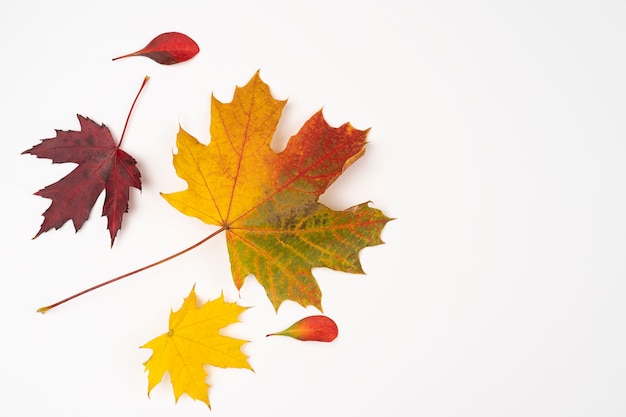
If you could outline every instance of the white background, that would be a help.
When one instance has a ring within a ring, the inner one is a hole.
[[[626,416],[626,369],[624,327],[626,315],[626,118],[626,4],[622,1],[185,1],[61,1],[15,1],[3,5],[0,20],[1,239],[2,275],[0,282],[0,414],[6,416],[384,416]],[[216,298],[223,289],[228,300],[236,300],[223,236],[168,263],[92,293],[41,316],[36,309],[82,289],[167,256],[198,241],[214,229],[171,208],[158,193],[184,189],[171,164],[178,123],[205,143],[209,141],[209,94],[230,102],[235,85],[244,85],[258,69],[277,99],[289,99],[274,142],[277,150],[320,107],[333,126],[349,121],[359,129],[370,128],[368,151],[321,199],[337,210],[369,200],[394,220],[382,232],[386,244],[361,251],[365,276],[315,269],[322,290],[324,311],[338,323],[341,335],[333,344],[309,343],[263,336],[315,311],[287,303],[276,314],[258,284],[248,278],[239,303],[254,306],[229,333],[253,341],[243,347],[255,371],[210,369],[212,411],[184,396],[176,405],[167,379],[148,396],[143,363],[152,352],[138,347],[166,330],[170,308],[177,310],[195,282],[200,300]],[[76,235],[70,223],[32,241],[50,201],[32,194],[73,169],[20,153],[60,130],[78,129],[77,113],[106,124],[119,138],[128,110],[145,74],[152,76],[135,109],[123,147],[138,160],[143,177],[143,192],[131,192],[131,210],[112,250],[99,200],[85,226]],[[156,35],[174,29],[196,39],[202,51],[191,62],[168,67],[140,57],[111,62],[111,58],[140,48]]]

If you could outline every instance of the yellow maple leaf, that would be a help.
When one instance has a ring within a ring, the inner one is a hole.
[[[225,303],[223,296],[197,307],[195,290],[193,288],[179,310],[171,313],[169,321],[169,331],[141,346],[153,350],[153,354],[144,364],[148,374],[148,394],[162,379],[165,372],[169,372],[176,402],[184,392],[195,400],[203,401],[210,407],[208,395],[209,384],[205,381],[208,375],[205,369],[205,364],[223,368],[244,368],[252,370],[240,347],[248,341],[221,335],[219,330],[237,321],[238,317],[246,308],[233,303]]]

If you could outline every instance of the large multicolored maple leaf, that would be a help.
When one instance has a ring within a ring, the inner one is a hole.
[[[213,96],[211,103],[211,142],[205,146],[181,128],[177,136],[177,152],[173,161],[178,176],[188,182],[187,190],[162,195],[170,204],[185,214],[196,217],[208,224],[220,226],[225,232],[234,282],[239,290],[248,275],[253,274],[264,288],[276,310],[284,300],[293,300],[304,306],[312,305],[321,310],[321,291],[311,271],[312,267],[324,267],[352,273],[363,273],[358,254],[362,248],[383,243],[380,237],[383,227],[390,219],[365,203],[340,211],[333,210],[318,202],[318,198],[346,168],[363,155],[368,130],[357,130],[348,123],[335,129],[324,120],[321,110],[313,115],[289,142],[285,150],[277,154],[269,147],[286,101],[275,100],[257,72],[246,86],[236,89],[231,103],[222,103]]]
[[[208,393],[209,386],[206,381],[207,375],[205,364],[223,368],[238,368],[251,369],[246,357],[240,349],[246,341],[221,335],[220,330],[237,321],[239,315],[248,308],[232,303],[226,303],[222,296],[198,307],[195,292],[193,288],[179,310],[171,313],[167,332],[143,345],[142,348],[153,349],[153,355],[143,364],[148,372],[148,394],[162,379],[165,373],[169,372],[176,402],[184,392],[196,400],[204,401],[210,408]]]
[[[51,159],[53,163],[63,163],[72,162],[78,164],[76,168],[59,181],[40,190],[34,194],[53,200],[51,204],[43,214],[44,220],[39,231],[35,237],[53,228],[58,228],[71,219],[77,232],[88,218],[92,208],[102,191],[106,189],[106,195],[102,215],[107,217],[110,236],[112,245],[121,226],[123,214],[128,211],[129,192],[130,186],[141,190],[141,182],[135,159],[118,147],[110,131],[104,124],[100,125],[88,118],[77,115],[80,125],[80,131],[57,131],[56,137],[42,140],[41,143],[23,152],[23,154],[31,154],[41,158]]]

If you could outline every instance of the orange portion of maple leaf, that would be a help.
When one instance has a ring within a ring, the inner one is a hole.
[[[220,329],[236,322],[238,317],[246,308],[233,303],[224,302],[223,296],[198,307],[195,292],[193,288],[179,310],[170,314],[169,331],[141,346],[153,350],[153,354],[144,364],[148,373],[148,394],[161,381],[165,373],[169,372],[176,402],[184,392],[196,400],[204,401],[210,408],[208,393],[209,386],[206,381],[207,375],[205,364],[223,368],[241,368],[252,369],[240,349],[247,341],[231,338],[220,334]]]
[[[237,88],[231,103],[222,103],[212,96],[211,119],[211,143],[203,145],[181,128],[177,137],[178,153],[173,156],[177,174],[187,182],[188,188],[183,191],[163,195],[169,203],[182,212],[223,228],[226,236],[234,282],[239,289],[248,275],[252,274],[263,286],[276,310],[284,300],[293,300],[305,306],[312,305],[321,310],[321,292],[311,272],[312,267],[325,267],[352,273],[363,273],[359,259],[359,252],[362,248],[383,243],[380,237],[383,227],[390,219],[366,203],[341,211],[332,210],[318,202],[318,198],[346,168],[363,155],[368,131],[358,130],[347,123],[337,128],[330,127],[320,111],[313,115],[290,141],[284,151],[277,153],[271,149],[270,144],[286,101],[275,100],[257,72],[245,87]]]

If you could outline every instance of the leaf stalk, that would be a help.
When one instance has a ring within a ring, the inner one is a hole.
[[[174,254],[155,262],[132,271],[121,275],[96,285],[81,291],[73,295],[56,302],[47,306],[37,309],[37,312],[44,314],[48,311],[65,303],[97,289],[113,283],[161,264],[178,257],[200,246],[226,229],[226,227],[221,227],[221,228],[194,244]]]
[[[117,144],[118,149],[120,148],[125,135],[130,118],[136,103],[143,89],[150,77],[146,75],[138,92],[132,104],[127,117],[125,123],[120,139],[118,145]]]

